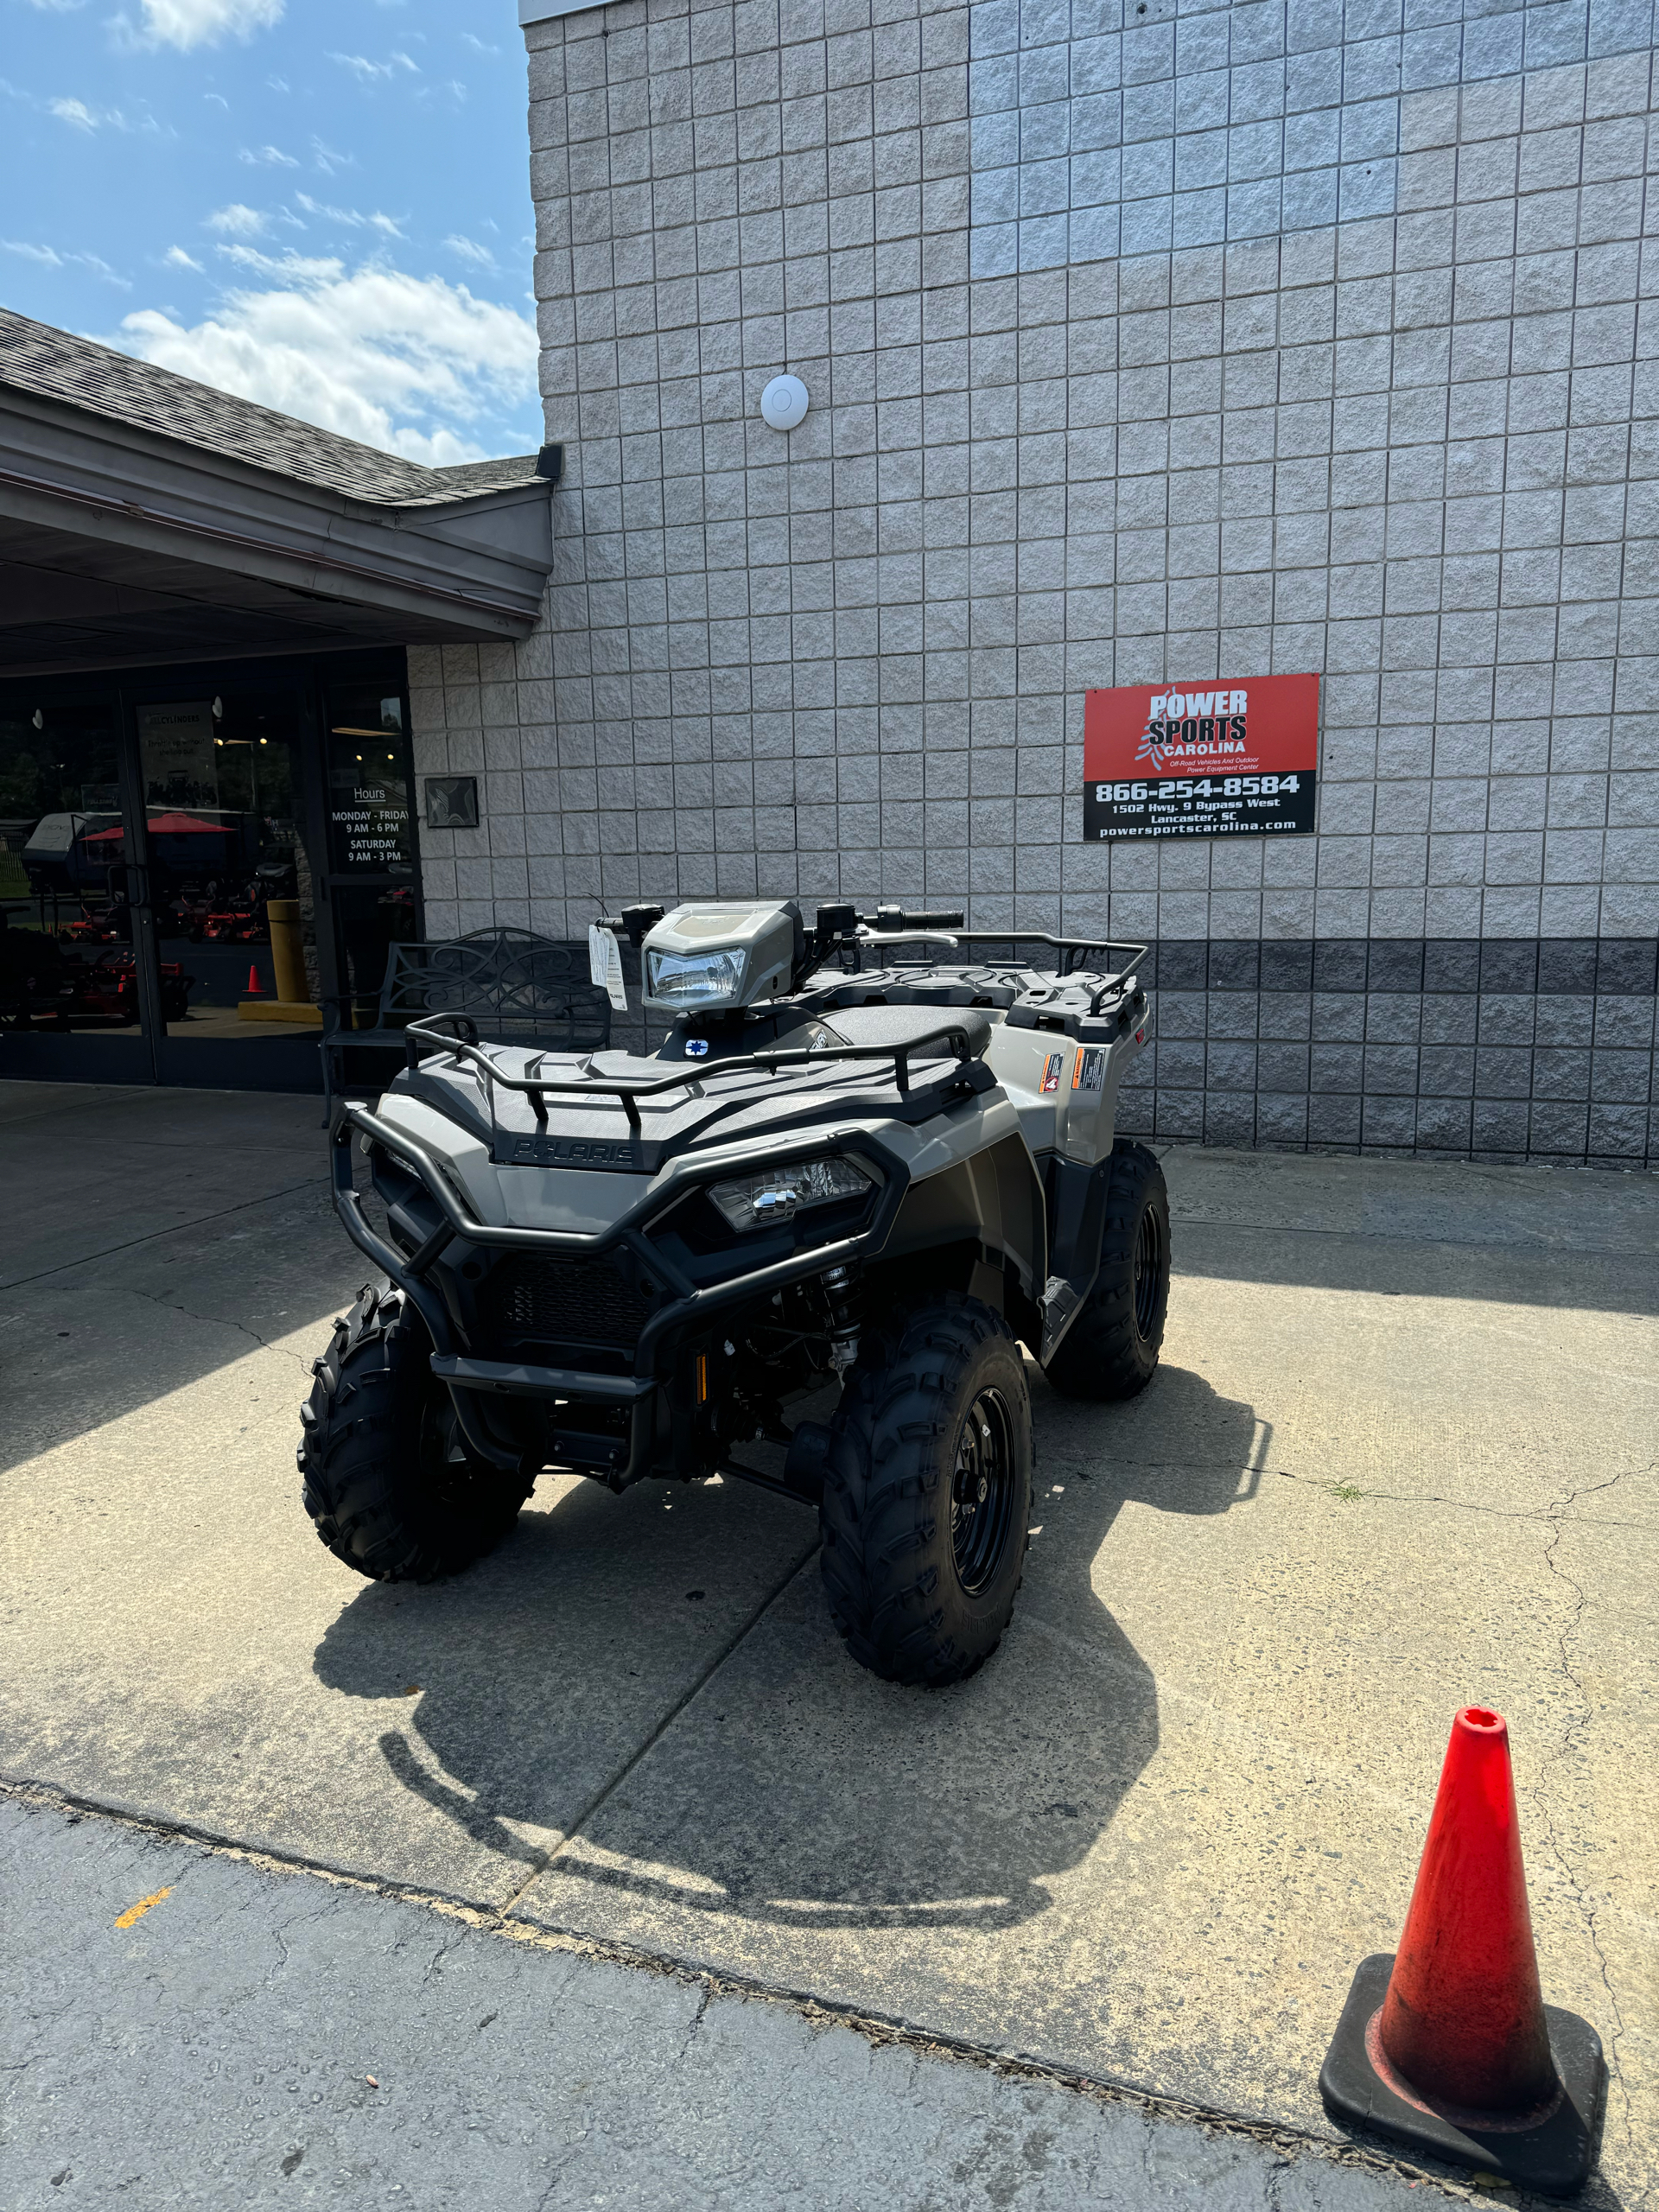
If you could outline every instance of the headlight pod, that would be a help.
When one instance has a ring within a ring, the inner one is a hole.
[[[734,1230],[747,1232],[789,1222],[803,1209],[862,1196],[874,1185],[874,1179],[864,1167],[844,1157],[825,1157],[783,1166],[710,1186],[709,1195]]]
[[[728,947],[690,954],[647,951],[647,996],[660,1003],[692,1007],[735,1003],[741,991],[747,956],[743,947]]]

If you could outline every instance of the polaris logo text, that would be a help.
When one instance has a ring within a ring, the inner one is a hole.
[[[601,1141],[543,1140],[525,1137],[516,1141],[513,1154],[514,1162],[543,1165],[557,1160],[582,1165],[632,1164],[632,1155],[627,1144]]]

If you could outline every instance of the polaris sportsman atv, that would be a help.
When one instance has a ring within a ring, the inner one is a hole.
[[[1171,1261],[1166,1185],[1152,1154],[1113,1135],[1123,1069],[1147,1041],[1151,1012],[1132,967],[1145,948],[960,930],[961,915],[821,905],[810,929],[792,900],[634,907],[602,926],[641,948],[645,1005],[671,1023],[655,1053],[568,1053],[487,1045],[461,1015],[410,1023],[407,1065],[374,1108],[347,1103],[333,1138],[334,1203],[348,1233],[392,1286],[365,1288],[315,1367],[299,1454],[305,1506],[333,1554],[370,1578],[421,1580],[461,1568],[507,1533],[541,1470],[575,1471],[619,1491],[644,1479],[736,1478],[817,1505],[830,1609],[854,1657],[888,1680],[940,1685],[966,1677],[992,1652],[1010,1618],[1027,1541],[1033,1456],[1023,1344],[1063,1394],[1100,1402],[1133,1396],[1154,1375],[1164,1325]],[[386,1216],[378,1233],[353,1179],[354,1138]]]

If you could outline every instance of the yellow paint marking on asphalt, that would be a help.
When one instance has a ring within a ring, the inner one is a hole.
[[[169,1885],[139,1901],[116,1919],[115,1925],[118,1929],[125,1929],[131,1927],[154,1907],[173,1892]]]

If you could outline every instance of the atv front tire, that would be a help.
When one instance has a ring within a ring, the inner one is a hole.
[[[938,1687],[969,1676],[995,1649],[1008,1622],[1021,1578],[1028,1535],[1033,1460],[1029,1397],[1020,1353],[1003,1319],[982,1302],[950,1293],[906,1315],[891,1332],[868,1336],[832,1424],[821,1510],[821,1571],[832,1615],[853,1656],[886,1681]]]
[[[336,1322],[329,1351],[313,1364],[315,1381],[301,1415],[304,1433],[297,1454],[304,1504],[321,1539],[337,1559],[372,1580],[423,1582],[458,1572],[498,1543],[512,1526],[533,1483],[480,1462],[467,1452],[447,1391],[429,1371],[430,1340],[417,1314],[397,1291],[367,1287],[346,1318]]]
[[[1163,1335],[1169,1290],[1171,1247],[1167,1193],[1163,1173],[1154,1154],[1138,1143],[1119,1139],[1111,1156],[1096,1284],[1045,1371],[1052,1385],[1065,1396],[1099,1402],[1128,1399],[1143,1390],[1155,1372]]]

